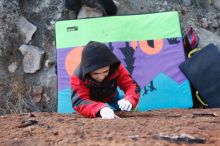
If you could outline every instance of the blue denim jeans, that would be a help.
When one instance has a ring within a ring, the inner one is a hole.
[[[113,99],[106,103],[109,107],[116,111],[120,111],[120,110],[119,106],[117,102],[124,97],[118,93],[120,92],[117,92],[115,96],[114,95]]]

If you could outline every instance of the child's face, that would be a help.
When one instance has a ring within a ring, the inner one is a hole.
[[[109,72],[110,66],[107,66],[96,70],[91,73],[90,74],[91,77],[98,82],[102,82],[107,76]]]

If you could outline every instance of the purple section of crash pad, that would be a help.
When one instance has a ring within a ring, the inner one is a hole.
[[[164,46],[160,52],[161,53],[159,53],[155,55],[150,55],[146,54],[138,47],[136,50],[134,55],[136,59],[134,65],[139,70],[135,69],[134,68],[133,75],[134,79],[138,82],[141,87],[143,87],[150,83],[155,77],[161,73],[165,74],[174,80],[179,84],[186,80],[186,78],[180,70],[179,68],[179,64],[183,62],[185,59],[184,51],[182,43],[182,38],[179,38],[179,43],[177,44],[170,45],[166,39],[162,40],[164,41]]]
[[[126,66],[125,61],[124,63],[124,58],[125,58],[123,54],[120,49],[120,48],[124,48],[126,46],[125,43],[126,42],[115,42],[117,43],[112,43],[113,48],[114,48],[113,52],[120,60],[123,65]]]
[[[57,49],[57,66],[58,82],[58,91],[62,90],[66,88],[70,87],[70,77],[67,72],[65,68],[65,61],[67,54],[74,48],[64,48],[60,49]]]

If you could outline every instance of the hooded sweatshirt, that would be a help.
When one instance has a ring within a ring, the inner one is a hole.
[[[72,76],[70,82],[72,90],[72,94],[71,97],[73,109],[82,115],[86,117],[96,117],[101,109],[108,106],[104,103],[112,102],[117,93],[117,87],[123,90],[125,94],[124,99],[128,100],[132,105],[133,108],[135,108],[138,102],[140,94],[140,89],[136,82],[132,78],[127,70],[123,66],[115,55],[111,51],[106,45],[98,42],[89,42],[84,48],[82,53],[81,62],[80,64]],[[102,68],[107,66],[111,66],[109,72],[106,78],[102,82],[98,82],[91,78],[90,73],[98,69]]]

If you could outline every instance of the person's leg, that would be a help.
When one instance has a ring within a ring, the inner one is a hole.
[[[113,0],[97,0],[104,9],[106,11],[107,15],[113,16],[111,15],[116,15],[117,11],[117,7],[114,3]]]
[[[120,111],[120,109],[118,103],[117,104],[118,100],[119,100],[123,98],[123,96],[120,96],[118,92],[117,92],[115,96],[114,96],[112,100],[106,103],[109,107],[116,111]]]
[[[65,0],[64,2],[66,3],[64,4],[66,9],[63,13],[63,18],[66,19],[76,19],[78,13],[81,7],[81,1],[79,0]]]
[[[65,0],[65,6],[68,10],[75,11],[77,14],[78,12],[81,7],[81,1],[79,0]]]
[[[122,99],[123,99],[124,95],[123,91],[118,89],[116,94],[112,100],[106,103],[109,107],[116,111],[121,111],[120,107],[119,109],[118,101]],[[137,107],[131,110],[132,111],[137,111]]]

